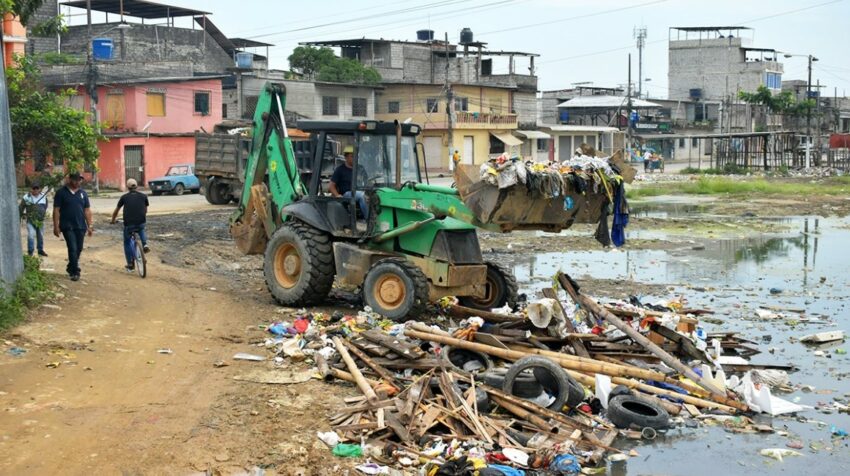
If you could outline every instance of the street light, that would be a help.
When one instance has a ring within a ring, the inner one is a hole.
[[[805,55],[785,53],[782,55],[786,58],[797,57],[806,57],[808,61],[808,75],[806,93],[806,100],[810,99],[812,95],[811,87],[812,79],[812,63],[819,60],[811,54]],[[807,107],[806,122],[806,133],[807,135],[806,154],[805,158],[806,162],[806,169],[810,166],[811,134],[811,107]]]

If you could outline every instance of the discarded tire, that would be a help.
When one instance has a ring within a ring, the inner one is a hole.
[[[516,376],[513,385],[513,390],[512,394],[520,398],[530,399],[539,396],[543,390],[542,385],[537,380],[530,370],[521,373]],[[504,388],[504,383],[506,375],[506,370],[497,370],[482,374],[480,377],[484,383],[492,387],[500,389]]]
[[[582,386],[565,372],[569,385],[569,392],[566,405],[573,409],[580,404],[585,398],[585,390]],[[547,393],[554,394],[557,392],[557,382],[550,372],[540,367],[532,368],[533,375]]]
[[[476,374],[486,372],[492,369],[493,363],[489,356],[485,354],[471,350],[455,348],[448,346],[443,346],[441,356],[443,360],[453,367],[468,373],[474,373]]]
[[[532,372],[538,373],[537,369],[549,375],[548,383],[551,387],[550,393],[555,396],[555,399],[547,408],[554,410],[560,410],[567,402],[570,396],[570,389],[572,384],[577,385],[562,367],[551,360],[545,357],[533,355],[524,357],[516,361],[507,372],[503,386],[503,391],[510,394],[514,395],[514,382],[519,374],[528,369],[533,369]]]
[[[623,385],[617,385],[610,391],[608,399],[609,401],[614,398],[621,395],[631,395],[631,390],[627,387]]]
[[[669,414],[664,408],[651,401],[631,395],[619,395],[610,399],[608,406],[607,417],[617,428],[626,429],[630,428],[634,425],[641,428],[665,429],[669,427]]]

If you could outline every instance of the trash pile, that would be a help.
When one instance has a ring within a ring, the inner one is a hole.
[[[296,376],[304,381],[317,373],[325,380],[352,382],[362,395],[344,399],[345,405],[328,418],[329,428],[317,434],[334,456],[364,458],[357,468],[363,474],[482,474],[499,475],[595,473],[606,460],[624,460],[638,453],[612,448],[615,438],[652,439],[674,427],[719,424],[737,432],[774,431],[769,425],[757,425],[743,413],[760,411],[774,415],[800,411],[807,408],[771,395],[771,391],[788,389],[787,366],[750,365],[746,358],[759,350],[733,332],[705,333],[698,320],[710,310],[688,308],[684,298],[646,304],[637,299],[599,303],[587,296],[569,276],[559,272],[553,287],[543,290],[543,299],[531,303],[520,313],[483,311],[459,306],[451,297],[440,301],[441,326],[419,322],[395,323],[365,309],[356,315],[303,313],[288,323],[274,323],[266,328],[272,336],[265,344],[277,354],[277,361],[312,359],[317,367]],[[791,455],[785,450],[766,455],[770,457]]]

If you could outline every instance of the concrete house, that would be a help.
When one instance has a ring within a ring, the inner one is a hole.
[[[456,44],[434,39],[433,31],[423,30],[417,32],[418,41],[374,39],[358,39],[308,42],[314,46],[338,48],[342,57],[354,59],[377,70],[382,76],[382,89],[376,91],[375,119],[409,121],[423,125],[422,141],[425,149],[425,164],[430,169],[450,169],[450,155],[448,137],[448,110],[454,116],[453,145],[460,154],[462,163],[481,163],[504,152],[520,155],[527,137],[512,134],[520,130],[536,130],[537,118],[536,92],[537,88],[534,60],[538,55],[533,53],[487,50],[486,43],[473,41],[472,32],[465,28],[461,33],[461,41]],[[453,99],[449,105],[446,84],[451,85]],[[530,143],[523,149],[530,152]]]

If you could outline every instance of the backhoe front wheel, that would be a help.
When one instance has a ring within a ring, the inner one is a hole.
[[[291,222],[285,224],[278,229],[267,244],[264,259],[264,273],[268,289],[278,303],[287,306],[297,306],[315,303],[324,299],[331,289],[334,278],[334,268],[332,244],[329,236],[310,226],[299,222]]]
[[[516,309],[518,298],[518,287],[516,279],[511,271],[507,268],[497,263],[488,261],[487,264],[486,288],[484,296],[480,298],[470,296],[460,297],[459,301],[461,305],[475,309],[486,310],[503,307],[507,305],[512,309]]]
[[[366,275],[362,289],[364,301],[378,314],[395,321],[399,321],[407,317],[414,318],[419,314],[425,311],[428,301],[429,293],[429,287],[427,279],[420,269],[414,264],[403,259],[388,258],[375,263]]]

